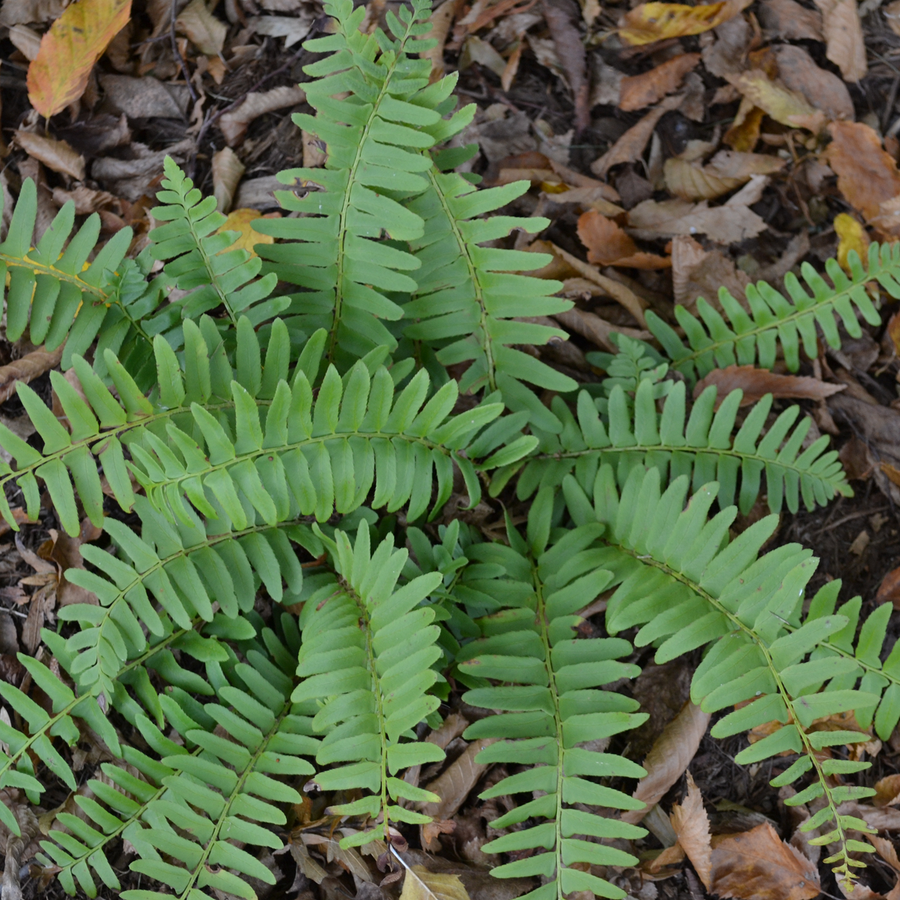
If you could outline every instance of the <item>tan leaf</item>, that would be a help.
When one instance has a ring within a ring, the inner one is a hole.
[[[688,53],[677,56],[642,74],[623,78],[620,85],[620,95],[619,108],[625,111],[632,111],[644,108],[655,103],[678,88],[686,74],[694,69],[700,60],[700,53]]]
[[[606,191],[598,187],[577,187],[561,192],[553,192],[551,198],[554,203],[561,204],[577,204],[588,209],[593,209],[606,216],[613,218],[624,214],[625,210],[606,199]],[[550,196],[548,191],[544,196]]]
[[[811,900],[820,894],[819,878],[814,865],[792,846],[782,841],[771,824],[766,822],[746,832],[730,835],[716,836],[713,840],[711,892],[741,900]]]
[[[755,105],[745,97],[743,97],[733,123],[723,137],[723,142],[736,151],[749,152],[754,149],[760,137],[762,121],[765,115],[764,111]]]
[[[724,23],[716,29],[716,42],[703,48],[702,55],[703,63],[708,72],[723,78],[727,75],[737,75],[747,67],[747,59],[752,45],[757,36],[745,18],[738,16]]]
[[[669,723],[655,742],[643,764],[647,774],[638,784],[633,797],[644,802],[646,807],[640,810],[629,810],[622,813],[621,818],[633,824],[638,823],[682,775],[695,755],[709,723],[710,715],[701,711],[695,704],[688,702],[673,720]]]
[[[430,31],[422,37],[436,41],[435,47],[421,53],[419,58],[428,59],[432,62],[432,81],[437,80],[444,72],[443,54],[449,31],[457,14],[463,6],[463,0],[444,0],[432,13],[429,20]]]
[[[42,348],[35,349],[19,359],[0,367],[0,403],[6,402],[15,392],[17,383],[26,384],[58,365],[62,357],[63,347],[61,346],[54,351],[47,351]]]
[[[690,236],[680,235],[673,238],[672,249],[673,273],[673,290],[675,302],[686,307],[693,313],[696,309],[696,300],[702,296],[715,307],[719,308],[718,292],[721,287],[725,288],[740,302],[744,302],[746,286],[752,281],[728,256],[717,250],[706,251]]]
[[[252,223],[261,218],[260,214],[256,209],[234,209],[227,217],[218,232],[231,231],[237,232],[238,236],[234,243],[223,252],[240,249],[246,250],[252,255],[257,255],[254,248],[256,244],[271,244],[275,241],[272,235],[265,235],[256,231],[252,227]]]
[[[766,229],[766,222],[745,205],[741,206],[728,204],[714,208],[707,207],[705,203],[693,204],[681,199],[662,201],[646,200],[628,212],[628,224],[635,237],[647,239],[704,234],[717,243],[728,245],[755,236]]]
[[[233,147],[241,142],[250,123],[261,115],[304,102],[307,94],[302,88],[282,86],[265,92],[251,92],[237,108],[221,116],[217,123],[228,145]]]
[[[867,70],[866,55],[858,7],[856,0],[815,0],[816,5],[822,13],[827,58],[839,67],[845,80],[859,82],[866,74]]]
[[[230,147],[226,147],[212,155],[213,192],[217,202],[217,208],[221,213],[230,210],[237,187],[245,169],[237,155]]]
[[[823,111],[829,120],[844,119],[851,120],[855,117],[853,103],[845,83],[835,74],[817,66],[807,51],[799,45],[783,44],[770,48],[777,62],[779,78],[787,88],[803,95],[812,106]]]
[[[97,211],[104,207],[111,206],[117,206],[117,211],[121,212],[117,198],[109,192],[90,189],[82,184],[71,190],[66,190],[57,187],[53,189],[53,199],[60,207],[71,200],[75,206],[76,215],[87,215]]]
[[[553,41],[557,57],[563,70],[574,100],[574,123],[576,135],[582,133],[590,124],[589,83],[587,75],[585,46],[579,29],[576,24],[577,7],[557,0],[540,0],[545,20]],[[501,78],[506,75],[505,66]]]
[[[487,769],[487,766],[476,763],[475,758],[484,748],[494,743],[495,739],[485,739],[471,742],[462,754],[433,781],[426,785],[426,789],[433,792],[441,798],[439,802],[421,804],[420,811],[434,819],[446,820],[451,818],[464,803],[472,789]]]
[[[471,900],[459,876],[454,874],[441,874],[429,871],[422,866],[406,867],[406,875],[399,900]]]
[[[9,30],[9,38],[11,42],[29,61],[33,61],[37,56],[39,52],[41,40],[41,36],[33,29],[25,25],[14,25]]]
[[[576,308],[555,314],[554,318],[562,325],[572,332],[579,334],[610,353],[618,353],[618,349],[609,336],[613,333],[623,334],[638,340],[647,340],[650,336],[649,332],[612,324],[596,314]]]
[[[72,148],[68,143],[18,129],[15,134],[15,140],[23,150],[31,156],[55,171],[68,175],[77,181],[82,181],[85,177],[85,159]]]
[[[716,408],[718,408],[730,392],[739,389],[743,391],[743,397],[739,406],[746,406],[757,402],[768,393],[777,398],[808,399],[821,400],[845,389],[846,385],[829,384],[813,377],[776,374],[764,369],[759,369],[752,366],[739,366],[733,365],[725,368],[715,369],[697,383],[694,389],[695,400],[710,385],[717,386]]]
[[[820,41],[824,39],[821,14],[805,7],[794,0],[762,0],[759,9],[760,21],[766,30],[774,33],[777,37],[788,40],[813,40]]]
[[[212,14],[203,0],[193,0],[181,11],[176,20],[176,27],[180,33],[185,35],[201,53],[212,56],[221,54],[227,32],[227,25]]]
[[[28,97],[34,108],[42,115],[48,118],[80,98],[85,91],[91,70],[113,38],[129,21],[131,10],[131,0],[85,0],[69,4],[42,39],[38,54],[29,66],[27,76]]]
[[[285,38],[285,50],[307,37],[315,21],[315,14],[312,8],[307,8],[298,16],[263,16],[254,18],[248,23],[255,33]]]
[[[900,805],[900,774],[892,774],[881,779],[873,785],[876,793],[871,802],[877,807],[892,806]],[[891,598],[882,596],[882,591],[889,579],[895,586],[900,578],[900,569],[894,569],[884,578],[875,601],[880,604]]]
[[[666,186],[670,193],[687,200],[708,200],[717,198],[741,185],[745,179],[717,175],[708,168],[696,162],[677,157],[673,157],[665,161],[664,168]]]
[[[666,98],[654,109],[645,115],[642,119],[623,134],[604,155],[591,164],[591,171],[600,178],[604,177],[610,168],[621,163],[634,162],[642,155],[658,122],[666,112],[677,109],[684,97],[678,95],[673,95]]]
[[[779,82],[772,80],[763,70],[756,69],[728,78],[748,101],[781,124],[805,129],[817,134],[823,129],[826,123],[825,114],[811,105],[804,96],[789,89]]]
[[[850,204],[861,213],[867,222],[882,213],[881,204],[900,195],[900,172],[894,159],[883,149],[881,140],[872,128],[862,123],[850,122],[834,122],[828,127],[833,140],[825,152],[825,160],[838,176],[838,188]]]
[[[712,856],[709,820],[703,805],[701,793],[688,771],[687,776],[687,793],[682,804],[675,806],[670,817],[671,823],[678,839],[678,843],[683,849],[705,887],[709,889],[712,877]]]
[[[619,21],[619,38],[631,45],[642,45],[661,40],[699,34],[713,29],[738,13],[743,6],[723,1],[695,6],[675,3],[655,2],[642,3],[630,11]]]
[[[671,260],[654,254],[639,251],[633,240],[613,221],[595,210],[590,210],[579,217],[577,228],[579,237],[588,251],[588,261],[595,264],[650,269],[668,268],[671,264]]]

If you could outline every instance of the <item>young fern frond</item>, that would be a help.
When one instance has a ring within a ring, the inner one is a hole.
[[[164,163],[166,177],[156,198],[165,205],[152,209],[154,219],[167,223],[150,231],[150,252],[153,258],[166,263],[164,270],[175,288],[188,292],[177,304],[183,318],[192,320],[223,305],[233,325],[243,314],[255,326],[278,315],[290,304],[286,298],[267,299],[277,285],[277,277],[270,273],[257,280],[263,261],[243,249],[228,250],[239,236],[235,232],[219,230],[227,218],[217,210],[214,196],[205,198],[170,157]]]
[[[549,430],[555,420],[524,381],[541,389],[567,392],[576,389],[576,382],[510,344],[544,345],[553,337],[565,338],[565,332],[534,323],[515,321],[515,317],[547,316],[570,308],[572,302],[551,296],[561,287],[560,283],[514,273],[540,268],[549,261],[548,255],[479,246],[484,242],[506,237],[514,227],[535,233],[550,224],[546,219],[499,216],[485,220],[482,216],[507,205],[528,189],[527,181],[479,191],[456,172],[441,172],[435,167],[429,174],[429,188],[409,203],[409,208],[423,217],[425,234],[411,243],[421,267],[416,273],[417,288],[403,310],[407,336],[437,350],[437,361],[446,366],[472,361],[460,380],[461,392],[501,390],[505,404],[513,410],[528,410],[533,422]]]
[[[781,413],[763,436],[762,431],[773,404],[769,394],[753,407],[734,436],[734,432],[742,391],[732,391],[715,411],[716,388],[710,385],[693,404],[688,416],[685,383],[673,383],[659,412],[656,405],[657,387],[650,378],[639,383],[633,403],[619,384],[610,390],[605,417],[598,412],[597,403],[584,391],[577,398],[577,418],[560,399],[555,399],[552,409],[562,424],[559,434],[534,429],[540,441],[536,453],[524,463],[496,473],[490,494],[496,495],[521,466],[516,495],[525,500],[541,487],[559,485],[572,471],[582,486],[589,490],[599,466],[610,463],[615,469],[621,485],[634,467],[657,467],[664,481],[687,475],[696,489],[712,481],[718,482],[720,507],[736,502],[746,515],[760,494],[763,478],[769,509],[778,513],[784,506],[796,513],[801,499],[808,510],[824,505],[836,495],[852,496],[836,451],[827,450],[828,436],[822,436],[804,450],[801,446],[812,421],[806,416],[797,423],[801,408],[793,405]]]
[[[496,877],[543,876],[548,883],[525,896],[531,900],[555,900],[575,891],[590,891],[596,896],[622,898],[627,894],[582,866],[630,866],[636,863],[634,856],[591,839],[637,839],[647,833],[641,828],[584,810],[584,805],[616,809],[638,809],[644,804],[593,779],[609,777],[641,778],[645,770],[622,758],[584,745],[636,727],[647,718],[630,697],[601,689],[604,685],[639,674],[640,668],[617,660],[632,649],[627,641],[615,638],[575,639],[576,614],[606,587],[613,575],[596,565],[597,539],[604,529],[595,522],[571,530],[549,547],[554,491],[545,488],[531,505],[526,539],[510,531],[511,549],[520,557],[510,575],[528,579],[516,602],[481,620],[485,637],[463,647],[461,673],[503,683],[469,690],[462,698],[471,705],[502,712],[473,723],[464,734],[468,739],[501,739],[478,754],[477,762],[531,767],[506,777],[480,796],[484,799],[522,792],[536,797],[490,823],[496,830],[536,820],[540,823],[514,831],[484,845],[485,852],[541,851],[491,870]]]
[[[431,158],[422,152],[462,130],[474,114],[474,106],[443,119],[456,77],[447,77],[429,86],[430,62],[412,56],[426,47],[418,38],[430,29],[426,22],[430,4],[417,0],[388,17],[395,40],[383,35],[363,35],[358,29],[366,10],[347,0],[329,0],[325,8],[337,24],[336,34],[308,41],[307,49],[332,54],[304,69],[314,80],[303,85],[316,116],[294,115],[294,122],[326,143],[327,155],[325,169],[293,169],[278,174],[282,182],[308,191],[302,199],[290,192],[278,192],[277,199],[285,209],[307,214],[300,217],[255,222],[258,231],[283,239],[284,243],[257,248],[279,280],[306,289],[295,296],[285,318],[307,334],[322,326],[330,331],[328,357],[343,367],[378,346],[395,347],[397,342],[382,322],[400,319],[403,314],[396,297],[416,290],[417,283],[410,275],[421,263],[399,244],[422,236],[424,226],[421,217],[401,202],[427,189]]]
[[[656,660],[661,663],[700,647],[711,646],[692,680],[692,699],[708,712],[752,701],[728,714],[712,728],[713,737],[740,733],[775,720],[786,726],[738,754],[737,763],[758,762],[789,750],[801,758],[772,784],[791,784],[809,771],[814,781],[794,799],[799,803],[824,797],[825,805],[808,829],[831,823],[834,829],[821,842],[838,844],[838,852],[828,859],[845,876],[858,862],[849,855],[864,846],[848,833],[868,830],[864,822],[837,812],[841,802],[872,795],[871,789],[834,784],[828,776],[865,769],[870,764],[818,759],[816,753],[823,748],[868,740],[863,732],[811,732],[814,719],[856,709],[875,708],[880,698],[875,694],[831,681],[820,691],[826,678],[847,672],[853,665],[807,658],[817,645],[848,626],[847,617],[825,614],[800,625],[804,589],[816,567],[808,552],[794,545],[785,545],[759,558],[760,548],[777,524],[774,515],[760,521],[728,543],[728,529],[738,511],[732,506],[707,521],[707,513],[718,492],[716,483],[704,485],[684,507],[689,482],[681,476],[662,491],[658,469],[633,470],[620,494],[611,467],[602,466],[593,485],[593,503],[572,475],[566,477],[563,492],[576,523],[605,522],[607,551],[598,555],[597,563],[614,573],[612,584],[618,585],[607,606],[607,628],[611,634],[639,624],[635,645],[656,645]],[[826,586],[825,597],[837,592]]]
[[[849,254],[850,276],[846,275],[835,259],[825,262],[831,285],[807,262],[800,269],[809,292],[791,272],[783,280],[788,297],[763,281],[746,289],[749,314],[725,287],[720,289],[719,298],[725,317],[701,297],[697,304],[699,318],[680,306],[675,307],[676,318],[685,333],[687,343],[653,311],[647,312],[647,325],[672,361],[672,367],[686,376],[691,382],[706,375],[715,368],[738,364],[772,368],[780,345],[790,372],[799,369],[800,340],[807,357],[817,357],[817,326],[821,327],[827,344],[836,349],[840,347],[838,319],[852,338],[861,334],[857,310],[870,325],[879,325],[881,320],[866,290],[867,283],[875,281],[893,298],[900,298],[900,247],[894,244],[877,245],[872,243],[865,267],[854,251]]]
[[[428,692],[440,677],[432,665],[443,655],[437,641],[440,629],[433,624],[434,610],[421,604],[441,583],[440,573],[424,574],[398,588],[397,582],[408,556],[406,549],[394,550],[392,537],[383,541],[372,552],[368,525],[362,524],[353,542],[340,530],[328,544],[340,579],[325,584],[306,601],[302,620],[303,640],[296,673],[304,679],[293,692],[293,702],[320,704],[312,723],[315,733],[324,735],[316,756],[317,765],[341,764],[316,776],[316,783],[322,791],[366,790],[362,798],[330,807],[334,815],[367,817],[377,824],[340,841],[342,846],[359,846],[380,838],[389,841],[392,822],[424,824],[431,818],[401,806],[399,801],[434,802],[440,798],[397,777],[399,770],[444,759],[444,751],[434,744],[416,740],[413,730],[439,707],[439,699]]]

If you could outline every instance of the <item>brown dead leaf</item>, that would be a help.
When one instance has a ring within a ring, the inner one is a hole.
[[[900,805],[900,774],[894,774],[885,777],[876,782],[874,786],[875,794],[871,799],[874,806],[879,807]],[[882,584],[891,579],[896,586],[900,580],[900,570],[895,569],[886,577]],[[882,603],[880,588],[875,603]]]
[[[28,154],[53,170],[68,175],[76,181],[83,181],[85,177],[85,159],[72,148],[68,143],[25,131],[20,129],[15,132],[15,141]]]
[[[680,157],[673,157],[666,160],[664,166],[664,174],[667,190],[673,195],[686,200],[708,200],[717,198],[741,185],[746,179],[718,175],[708,167],[704,167],[699,161],[688,160]]]
[[[618,349],[609,336],[613,333],[623,334],[638,340],[646,340],[651,337],[650,332],[614,325],[595,314],[575,307],[562,313],[555,314],[553,318],[570,331],[579,334],[597,345],[607,352],[616,353]]]
[[[716,409],[720,406],[730,392],[740,389],[744,392],[740,407],[756,403],[767,394],[772,394],[776,398],[808,399],[821,400],[845,389],[845,385],[830,384],[812,377],[776,374],[767,370],[748,366],[731,365],[725,368],[715,369],[696,384],[693,395],[695,399],[710,385],[717,386]]]
[[[894,34],[900,35],[900,0],[895,0],[882,8],[882,13],[889,27]]]
[[[882,204],[900,195],[900,172],[895,161],[883,148],[880,138],[872,128],[862,123],[852,122],[834,122],[828,128],[833,140],[825,152],[825,160],[838,176],[838,188],[850,204],[861,213],[867,222],[882,214]]]
[[[678,843],[683,849],[705,887],[709,889],[712,877],[712,856],[709,819],[703,805],[701,793],[689,772],[686,776],[687,784],[687,793],[682,803],[674,806],[670,819],[673,828],[678,839]]]
[[[741,101],[735,120],[723,137],[723,142],[736,151],[749,152],[753,150],[758,142],[760,137],[762,121],[766,113],[745,97]]]
[[[748,56],[756,36],[748,21],[742,16],[736,16],[715,29],[716,41],[703,49],[702,56],[705,68],[711,73],[719,77],[738,74],[746,68]]]
[[[745,205],[733,205],[732,199],[721,207],[709,208],[705,202],[695,204],[679,199],[660,201],[649,200],[639,204],[628,213],[628,226],[635,236],[644,239],[704,234],[717,243],[726,245],[736,243],[759,234],[767,228],[765,221]]]
[[[229,146],[213,154],[212,164],[213,192],[217,202],[217,208],[219,212],[226,212],[230,210],[237,187],[245,169],[237,155]]]
[[[595,210],[590,210],[579,217],[577,228],[579,237],[588,251],[588,261],[595,264],[650,269],[669,268],[672,260],[654,254],[639,251],[633,240],[613,221]]]
[[[290,87],[284,86],[263,92],[251,92],[237,108],[221,116],[217,123],[229,147],[233,147],[240,143],[250,123],[261,115],[305,102],[306,92],[300,87]]]
[[[53,199],[60,207],[70,201],[74,203],[76,215],[88,215],[105,207],[111,206],[116,207],[117,211],[121,212],[121,205],[114,195],[105,191],[93,190],[81,184],[70,190],[66,190],[58,187],[53,189]]]
[[[762,110],[773,119],[779,123],[793,127],[803,128],[817,134],[823,129],[827,121],[824,113],[811,105],[803,95],[789,89],[779,81],[773,80],[762,69],[753,69],[736,76],[729,76],[728,80],[738,89],[748,102]]]
[[[759,6],[759,18],[764,29],[785,40],[811,40],[820,41],[824,40],[821,14],[805,7],[794,0],[762,0]]]
[[[464,752],[433,781],[426,785],[426,789],[436,794],[442,799],[438,802],[427,803],[420,805],[420,811],[436,820],[449,820],[463,804],[474,786],[484,773],[488,766],[475,763],[475,757],[486,747],[494,743],[495,739],[483,739],[470,743]]]
[[[80,98],[86,89],[91,70],[112,39],[128,23],[131,12],[131,0],[92,0],[92,2],[71,3],[53,23],[50,29],[42,38],[39,52],[29,66],[27,76],[28,97],[34,108],[42,115],[49,118]]]
[[[210,56],[221,55],[227,31],[227,25],[219,19],[213,15],[203,0],[192,0],[180,11],[175,24],[179,32],[187,37],[201,53]]]
[[[876,603],[880,604],[887,602],[891,602],[895,609],[900,609],[900,568],[895,568],[885,575],[878,589],[876,596]],[[898,782],[894,796],[900,795],[900,782]],[[874,801],[877,806],[884,805],[886,803],[879,803],[877,795]],[[900,776],[889,776],[889,778],[895,778],[900,779]],[[876,790],[878,790],[878,784],[876,784]],[[888,472],[888,477],[890,477],[890,472]],[[883,782],[888,779],[882,779]]]
[[[639,75],[626,77],[621,80],[619,108],[626,112],[642,109],[657,102],[665,96],[677,90],[686,74],[694,69],[700,60],[700,53],[685,53],[667,61],[645,73]]]
[[[9,30],[9,38],[11,42],[26,58],[30,62],[36,58],[39,52],[41,37],[37,31],[25,25],[13,25]]]
[[[642,155],[659,121],[665,113],[678,108],[684,98],[679,95],[673,95],[665,98],[662,102],[622,135],[605,154],[591,164],[591,172],[602,179],[611,168],[621,163],[634,162]]]
[[[574,121],[576,136],[584,131],[590,123],[589,84],[586,65],[586,53],[581,34],[575,23],[581,19],[579,8],[573,0],[541,0],[544,17],[554,43],[557,57],[564,71],[574,99],[575,114]]]
[[[826,57],[838,67],[846,81],[858,82],[864,77],[867,71],[866,55],[858,7],[856,0],[815,0],[816,5],[822,13],[823,21],[823,30],[826,43]]]
[[[811,900],[820,894],[819,878],[814,865],[792,846],[782,841],[771,824],[766,822],[746,832],[713,837],[711,892],[741,900]]]
[[[654,744],[643,764],[647,774],[638,784],[633,797],[644,802],[646,807],[639,810],[627,810],[621,814],[622,820],[636,825],[683,774],[694,757],[709,724],[710,714],[702,712],[695,704],[688,702],[673,720],[668,724]]]
[[[702,296],[715,307],[719,307],[718,290],[724,286],[738,301],[744,303],[746,286],[752,281],[730,258],[718,250],[706,250],[690,236],[678,235],[672,241],[673,291],[676,303],[684,306],[691,312],[695,312],[697,299]]]
[[[420,54],[420,58],[429,59],[432,64],[431,80],[436,81],[443,75],[444,71],[443,53],[450,29],[456,16],[463,6],[463,0],[446,0],[433,11],[429,20],[430,30],[423,38],[436,41],[435,46]]]
[[[148,74],[139,78],[121,74],[105,74],[100,76],[99,80],[105,96],[106,104],[133,119],[158,117],[169,118],[180,118],[186,113],[190,99],[190,93],[185,85],[168,84]]]
[[[629,45],[643,45],[657,41],[699,34],[711,30],[737,14],[746,4],[741,5],[723,0],[712,4],[693,6],[678,3],[650,2],[640,4],[624,16],[619,23],[619,38]]]
[[[847,119],[853,121],[854,115],[853,103],[845,83],[835,74],[817,66],[807,51],[799,45],[781,44],[770,49],[777,63],[779,78],[787,88],[803,95],[813,107],[822,111],[831,120]]]
[[[42,348],[35,349],[19,359],[0,367],[0,403],[4,402],[12,396],[18,383],[26,384],[58,365],[62,357],[63,348],[61,345],[57,350],[49,352]]]

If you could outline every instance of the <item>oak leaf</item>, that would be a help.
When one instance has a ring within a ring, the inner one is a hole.
[[[678,89],[685,75],[696,67],[700,59],[700,53],[685,53],[667,61],[645,73],[639,75],[626,77],[621,80],[619,108],[624,111],[633,111],[644,108],[658,101],[668,94]]]
[[[776,398],[806,399],[821,400],[845,389],[846,385],[829,384],[813,377],[776,374],[765,369],[759,369],[752,366],[742,366],[733,365],[723,368],[715,369],[697,383],[694,389],[695,400],[710,385],[717,386],[716,409],[720,406],[728,394],[739,389],[744,391],[740,406],[755,404],[767,394],[771,394]]]
[[[82,0],[68,6],[41,39],[41,45],[37,55],[28,67],[27,84],[29,100],[37,112],[48,118],[64,109],[83,95],[92,68],[115,36],[128,23],[131,12],[131,0]]]
[[[588,261],[595,264],[650,269],[669,268],[672,260],[650,253],[639,251],[632,238],[625,233],[622,228],[611,219],[592,209],[586,212],[579,218],[577,227],[579,238],[588,250]]]

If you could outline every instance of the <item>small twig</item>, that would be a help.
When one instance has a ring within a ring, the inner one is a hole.
[[[171,8],[170,27],[170,39],[172,51],[174,56],[178,62],[189,91],[192,101],[197,102],[198,96],[190,78],[186,62],[178,49],[176,33],[176,12],[177,0],[172,0]]]

